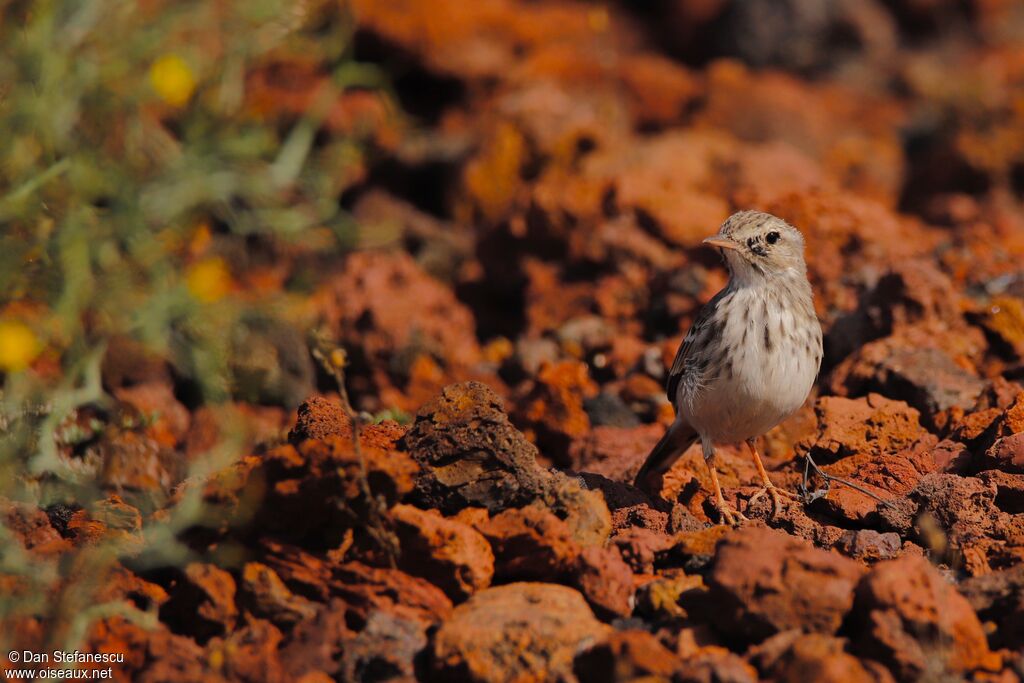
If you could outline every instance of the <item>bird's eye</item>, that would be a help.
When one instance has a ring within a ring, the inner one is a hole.
[[[780,235],[777,231],[773,231],[768,233],[766,237],[766,241],[770,244],[774,244],[780,239]]]

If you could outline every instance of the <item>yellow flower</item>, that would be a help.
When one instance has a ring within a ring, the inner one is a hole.
[[[150,82],[158,95],[167,103],[173,106],[181,106],[187,103],[193,94],[196,85],[194,75],[185,61],[179,56],[172,54],[167,54],[159,58],[151,65],[149,73]]]
[[[0,321],[0,370],[8,372],[17,372],[25,369],[38,354],[40,350],[40,345],[33,331],[22,322],[10,320]]]
[[[198,262],[189,268],[186,275],[186,282],[189,292],[198,300],[205,303],[211,303],[223,297],[230,291],[232,280],[228,267],[221,258],[214,257]]]

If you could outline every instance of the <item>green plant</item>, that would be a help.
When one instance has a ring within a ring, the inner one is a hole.
[[[73,449],[105,431],[95,417],[78,424],[72,418],[85,407],[112,407],[100,377],[104,354],[112,339],[127,336],[173,364],[176,373],[198,387],[199,402],[219,402],[232,395],[231,335],[225,333],[247,317],[287,315],[288,291],[254,295],[244,289],[230,248],[252,238],[288,247],[312,259],[353,246],[353,224],[338,202],[371,142],[372,127],[356,125],[320,136],[332,107],[351,89],[380,88],[378,72],[350,57],[352,22],[337,3],[254,0],[164,2],[31,0],[8,3],[0,11],[0,224],[0,369],[4,374],[0,408],[0,497],[40,508],[70,501],[85,506],[107,495],[94,480],[95,471],[74,460]],[[120,540],[106,541],[76,551],[76,558],[39,566],[0,526],[0,572],[13,578],[18,589],[0,596],[0,620],[35,614],[53,624],[52,640],[63,645],[84,633],[85,625],[70,618],[125,549]],[[183,562],[189,557],[176,535],[203,515],[196,492],[187,492],[167,515],[143,526],[143,545],[162,548],[158,561]],[[309,89],[300,107],[270,109],[253,102],[253,73],[293,68]],[[236,458],[241,441],[226,424],[222,441],[189,474],[202,474]],[[144,417],[117,429],[145,429],[156,417]],[[131,610],[123,605],[82,615]]]

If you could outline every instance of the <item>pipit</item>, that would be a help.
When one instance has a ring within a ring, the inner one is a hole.
[[[753,455],[763,487],[749,502],[768,494],[772,499],[772,515],[777,514],[781,495],[796,496],[773,486],[753,441],[787,418],[805,402],[819,370],[822,357],[822,333],[813,305],[813,293],[806,274],[803,234],[780,218],[763,212],[743,211],[730,216],[716,234],[703,242],[720,249],[730,274],[729,282],[700,312],[678,350],[667,381],[667,394],[675,409],[676,419],[653,449],[635,479],[635,485],[646,490],[699,438],[710,473],[715,501],[722,521],[732,524],[745,517],[725,503],[715,468],[715,445],[745,442]]]

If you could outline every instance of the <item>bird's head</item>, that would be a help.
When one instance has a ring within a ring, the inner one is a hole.
[[[761,276],[806,275],[804,256],[804,239],[800,231],[783,220],[771,214],[755,211],[742,211],[734,214],[723,223],[718,233],[702,241],[706,244],[720,248],[731,274],[736,278],[751,279]]]

